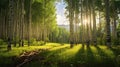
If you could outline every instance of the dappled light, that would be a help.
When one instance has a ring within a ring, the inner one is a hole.
[[[106,61],[108,61],[112,64],[111,65],[115,65],[111,62],[113,62],[112,59],[114,59],[116,57],[114,53],[116,53],[116,52],[110,49],[109,49],[105,46],[85,46],[81,45],[81,44],[76,46],[72,48],[69,47],[69,44],[65,44],[63,45],[56,43],[46,43],[46,45],[42,46],[34,46],[26,47],[28,46],[22,47],[16,47],[18,48],[13,47],[13,49],[11,51],[3,53],[4,51],[5,50],[0,50],[0,56],[5,57],[20,56],[18,55],[24,52],[35,50],[37,50],[41,49],[46,50],[44,53],[40,53],[40,57],[38,57],[35,57],[39,59],[41,56],[41,58],[45,58],[40,61],[37,61],[34,60],[33,62],[30,62],[30,64],[25,64],[25,66],[33,66],[33,64],[41,65],[45,66],[46,65],[42,64],[43,62],[41,61],[44,61],[44,63],[48,63],[50,66],[52,64],[49,64],[50,63],[55,64],[52,66],[56,66],[54,65],[59,66],[57,65],[61,66],[61,63],[65,65],[66,66],[70,66],[66,63],[72,63],[73,66],[78,66],[78,65],[82,66],[80,65],[86,66],[90,64],[92,65],[89,66],[97,66],[92,64],[100,63],[107,63]],[[105,67],[106,65],[109,66],[109,65],[106,64]],[[4,45],[3,47],[5,47]],[[1,60],[0,62],[2,62]],[[87,63],[89,64],[86,64]],[[84,64],[86,65],[83,65]]]
[[[120,67],[120,0],[0,0],[0,67]]]
[[[82,48],[81,47],[79,44],[78,46],[76,46],[73,48],[63,51],[60,53],[59,54],[61,59],[66,59],[66,60],[74,57],[76,53],[77,55],[78,51]]]

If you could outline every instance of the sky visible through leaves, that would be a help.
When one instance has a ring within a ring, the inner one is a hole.
[[[57,24],[60,25],[68,25],[68,20],[65,15],[66,8],[65,10],[66,5],[63,1],[63,0],[62,1],[56,4],[56,8],[57,12],[56,10],[57,16]]]
[[[60,25],[69,25],[69,22],[65,15],[66,8],[65,10],[66,5],[63,1],[63,0],[60,1],[62,2],[58,2],[56,5],[56,9],[57,19],[57,24]],[[96,20],[97,23],[99,23],[99,17],[97,17]],[[119,13],[119,17],[120,19],[120,15]]]

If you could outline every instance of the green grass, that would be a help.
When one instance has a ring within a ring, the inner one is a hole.
[[[29,46],[29,48],[26,44],[24,47],[12,47],[12,50],[11,51],[7,51],[7,48],[6,47],[8,46],[2,45],[0,51],[0,56],[4,56],[8,57],[13,56],[17,56],[23,52],[26,51],[30,51],[40,49],[45,49],[55,47],[60,46],[60,44],[54,43],[49,43],[43,46]]]
[[[10,65],[14,63],[12,59],[12,57],[18,56],[25,51],[30,51],[40,49],[45,49],[49,48],[58,47],[60,46],[60,44],[54,43],[47,43],[46,45],[42,46],[29,46],[29,48],[26,44],[24,47],[13,47],[12,45],[12,50],[11,51],[7,51],[7,47],[6,49],[7,45],[0,45],[0,65]]]
[[[47,66],[52,67],[115,67],[117,66],[116,61],[116,59],[115,61],[117,55],[119,55],[119,49],[117,49],[117,52],[113,51],[114,50],[109,49],[105,46],[100,46],[94,47],[96,46],[85,47],[87,46],[83,47],[82,45],[78,45],[73,48],[69,48],[69,46],[67,45],[63,45],[65,46],[62,46],[51,49],[47,52],[42,55],[42,56],[46,58],[44,61],[44,63],[40,62],[43,60],[39,61],[34,61],[30,63],[25,65],[25,67],[34,67],[32,66],[37,67],[39,64],[42,67],[49,67]],[[33,65],[38,65],[36,66]]]
[[[88,47],[84,46],[84,47],[81,45],[74,46],[73,48],[70,48],[69,44],[61,45],[57,43],[47,43],[46,45],[42,46],[33,46],[27,47],[29,46],[21,47],[13,47],[11,51],[7,52],[5,46],[1,46],[4,48],[0,49],[0,64],[11,64],[13,63],[11,59],[9,58],[15,56],[19,56],[22,52],[26,51],[30,51],[38,49],[41,49],[52,48],[47,51],[46,51],[41,54],[40,53],[40,57],[44,57],[46,59],[42,60],[39,60],[39,57],[38,60],[35,60],[25,65],[24,67],[49,67],[47,66],[52,67],[116,67],[120,64],[117,64],[116,60],[116,56],[120,55],[120,47],[113,47],[113,49],[109,49],[105,46],[92,46]]]

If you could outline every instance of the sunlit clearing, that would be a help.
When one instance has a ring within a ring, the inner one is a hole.
[[[75,53],[79,53],[77,52],[81,49],[81,45],[77,45],[79,46],[75,46],[74,48],[67,49],[69,50],[64,51],[59,54],[61,59],[66,59],[66,60],[70,58],[75,57],[73,56],[77,54]]]
[[[106,49],[103,49],[103,51],[108,57],[112,58],[116,57],[115,56],[114,52],[110,49],[106,48],[108,47],[106,46],[105,45]],[[102,49],[102,48],[101,47],[101,49]]]
[[[57,47],[51,49],[50,51],[52,51],[64,48],[69,47],[69,45],[65,45]]]
[[[102,61],[100,54],[98,52],[97,48],[93,46],[90,47],[92,52],[95,59],[96,60],[99,62]]]
[[[27,47],[29,46],[19,47],[12,47],[12,50],[8,52],[5,52],[3,51],[5,51],[7,49],[3,49],[2,51],[0,51],[0,56],[8,57],[13,56],[20,56],[18,55],[26,51],[31,51],[41,49],[46,49],[54,47],[52,46],[48,46],[44,45],[46,46],[31,46]],[[4,52],[4,53],[2,53],[2,52]]]
[[[53,46],[54,47],[61,46],[61,44],[57,43],[48,43],[44,46]]]
[[[93,46],[90,47],[91,49],[94,54],[98,54],[97,48]]]
[[[100,46],[101,50],[103,50],[104,53],[110,58],[114,58],[115,56],[114,52],[110,49],[107,48],[107,46]]]

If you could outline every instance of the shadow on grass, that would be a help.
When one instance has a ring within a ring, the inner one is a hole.
[[[120,67],[120,46],[114,46],[111,48],[109,49],[114,52],[115,56],[114,61],[116,67]]]
[[[37,67],[38,67],[39,64],[40,66],[41,67],[55,67],[59,61],[59,55],[58,54],[66,50],[70,49],[71,48],[67,46],[63,47],[61,45],[61,47],[54,50],[49,50],[45,52],[44,51],[41,55],[41,52],[39,56],[44,57],[42,58],[46,58],[42,60],[39,60],[39,57],[37,62],[36,60],[29,63],[24,66],[25,67],[34,67],[32,66]],[[53,47],[53,49],[54,49],[54,48]],[[34,65],[33,66],[33,64],[34,64]]]
[[[47,52],[47,57],[51,57],[49,58],[54,57],[54,55],[57,55],[62,52],[66,50],[70,49],[70,47],[63,47],[61,48],[60,48],[50,51]]]
[[[81,46],[81,47],[77,53],[76,53],[74,57],[70,58],[67,62],[63,62],[59,63],[59,65],[57,66],[62,67],[93,67],[92,64],[94,61],[93,62],[94,58],[94,57],[90,47]],[[86,49],[85,50],[85,48],[86,48]],[[93,65],[94,65],[94,64],[93,63]]]
[[[14,67],[14,63],[12,57],[8,57],[0,56],[0,66],[3,67]]]
[[[99,63],[97,63],[96,67],[115,67],[114,60],[113,58],[109,58],[111,57],[109,56],[105,53],[105,50],[100,48],[99,46],[95,46],[96,50],[97,49],[99,56],[100,54],[101,62]],[[107,50],[107,49],[106,48],[106,50]]]
[[[116,56],[120,55],[120,46],[112,46],[114,47],[110,48],[109,49],[114,52],[115,56]]]
[[[85,51],[85,46],[81,46],[81,47],[74,57],[71,61],[71,63],[72,63],[74,67],[84,67],[86,64],[86,59],[85,61],[86,57],[85,54],[86,56]],[[68,65],[67,67],[69,67]],[[71,66],[71,65],[70,64],[70,66]]]
[[[81,47],[74,56],[70,58],[66,61],[63,59],[64,60],[59,60],[60,57],[59,54],[60,53],[68,51],[72,49],[73,49],[75,48],[70,48],[67,46],[68,47],[63,47],[50,51],[45,52],[42,56],[43,57],[45,57],[45,59],[43,63],[42,64],[40,59],[40,62],[36,61],[35,62],[31,62],[30,65],[24,67],[30,67],[33,65],[31,64],[37,65],[41,65],[41,67],[116,67],[114,64],[113,59],[109,58],[109,56],[105,53],[103,49],[102,50],[99,46],[95,46],[96,49],[98,53],[97,53],[99,56],[101,60],[101,62],[97,62],[99,61],[95,59],[96,55],[94,52],[91,51],[93,50],[90,45],[89,47],[83,46],[78,46],[76,47]],[[74,54],[73,52],[72,54]]]
[[[54,49],[54,48],[45,52],[45,55],[48,57],[52,55],[57,54],[68,49],[71,49],[67,46],[63,47],[61,46],[58,48]]]
[[[91,46],[86,47],[86,50],[84,45],[84,47],[82,46],[73,58],[71,58],[66,62],[62,62],[58,64],[58,67],[116,67],[114,63],[114,60],[107,55],[104,51],[104,50],[99,47],[100,46],[95,46],[96,50],[97,48],[98,54],[98,55],[94,54],[92,51]],[[95,57],[97,57],[99,55],[101,61],[101,62],[96,59]]]
[[[91,48],[90,47],[92,46],[87,46],[86,53],[87,54],[86,57],[86,66],[89,67],[94,67],[94,66],[96,62],[96,60],[94,56]]]

